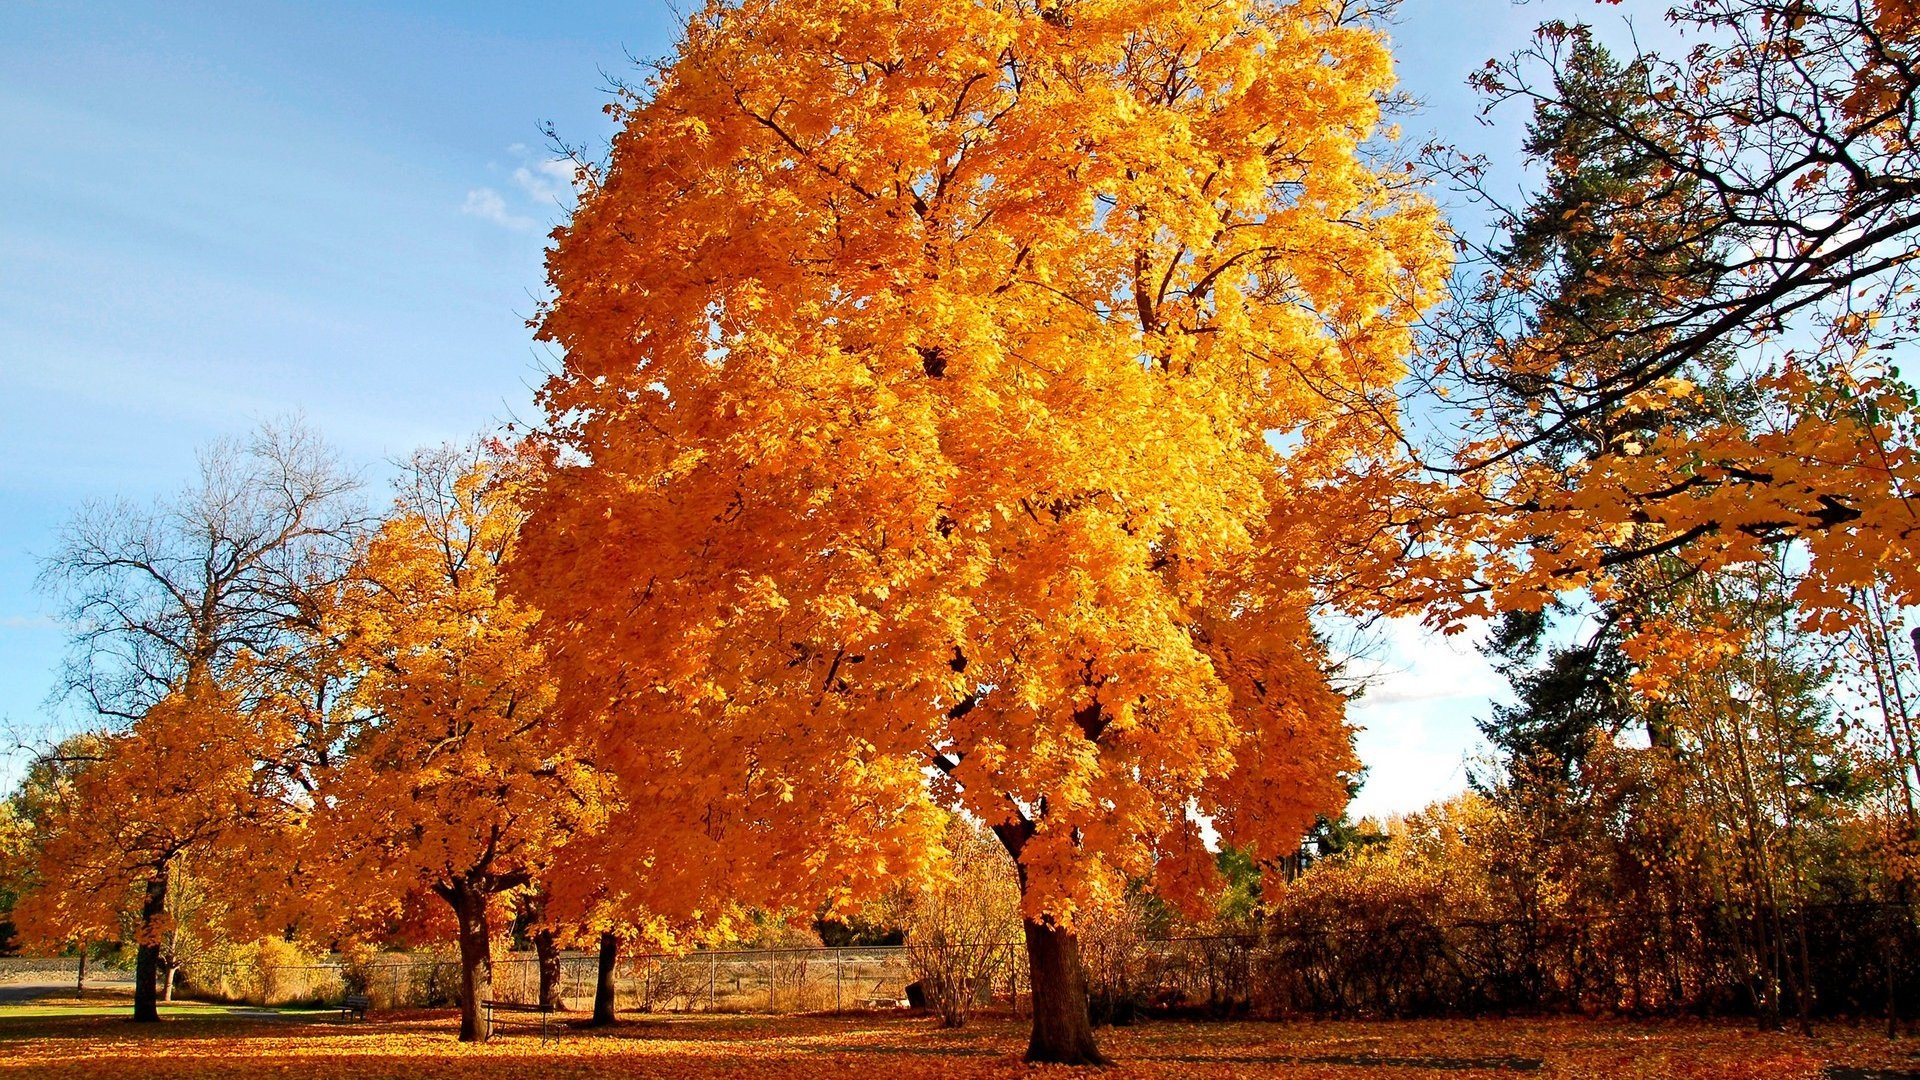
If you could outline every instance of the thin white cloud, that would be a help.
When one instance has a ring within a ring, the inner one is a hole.
[[[498,162],[488,165],[488,171],[495,176],[504,176],[510,183],[473,188],[467,194],[461,212],[513,231],[530,232],[539,228],[540,221],[551,219],[557,209],[562,215],[573,206],[577,196],[575,166],[570,160],[541,157],[524,144],[516,143],[507,148],[508,154],[519,162],[509,169]]]
[[[527,195],[540,202],[570,205],[574,197],[575,168],[572,162],[565,160],[546,160],[530,166],[524,165],[517,167],[512,174],[513,179]]]
[[[44,615],[7,615],[0,615],[0,629],[17,630],[31,630],[56,629],[59,625],[52,617]]]
[[[502,195],[489,186],[470,190],[461,209],[463,213],[515,231],[530,231],[536,224],[532,218],[511,213]]]

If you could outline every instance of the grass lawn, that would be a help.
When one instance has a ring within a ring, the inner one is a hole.
[[[272,1020],[219,1007],[175,1005],[168,1023],[141,1026],[99,1013],[100,1004],[55,1002],[0,1007],[0,1080],[16,1077],[265,1077],[586,1077],[856,1076],[868,1080],[1058,1074],[1066,1070],[1029,1070],[1019,1062],[1026,1026],[1010,1017],[985,1017],[958,1031],[941,1030],[920,1017],[637,1016],[608,1031],[567,1030],[543,1045],[536,1031],[515,1030],[488,1047],[465,1046],[455,1040],[456,1019],[448,1010],[378,1015],[365,1022],[341,1021],[327,1013],[282,1011]],[[1530,1077],[1657,1078],[1873,1078],[1920,1074],[1920,1041],[1890,1041],[1873,1029],[1827,1025],[1814,1040],[1726,1023],[1617,1021],[1554,1018],[1453,1021],[1250,1023],[1155,1022],[1101,1032],[1102,1046],[1119,1064],[1099,1077],[1274,1076],[1359,1080],[1526,1080]]]

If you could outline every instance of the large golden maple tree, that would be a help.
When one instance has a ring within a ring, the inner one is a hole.
[[[710,6],[691,19],[677,56],[624,101],[609,162],[582,171],[582,198],[548,258],[553,297],[538,322],[565,360],[544,391],[556,462],[534,497],[515,573],[568,689],[560,709],[592,734],[653,828],[645,873],[694,906],[717,888],[745,901],[804,901],[869,892],[917,866],[939,838],[933,801],[986,821],[1019,861],[1035,999],[1033,1060],[1095,1061],[1071,923],[1123,877],[1146,878],[1170,898],[1193,896],[1212,880],[1200,822],[1267,854],[1291,849],[1314,815],[1342,804],[1351,735],[1311,618],[1351,548],[1386,543],[1369,511],[1395,476],[1393,396],[1415,317],[1440,286],[1447,258],[1435,211],[1383,157],[1382,101],[1393,80],[1386,38],[1342,4],[1143,0],[966,3],[751,0]]]

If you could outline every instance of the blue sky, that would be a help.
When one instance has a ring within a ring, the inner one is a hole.
[[[665,3],[534,5],[514,3],[57,3],[10,0],[0,10],[0,302],[0,724],[40,731],[65,637],[32,579],[60,524],[84,498],[163,494],[188,478],[195,447],[275,415],[299,410],[377,480],[382,460],[526,413],[544,355],[524,325],[541,291],[543,234],[561,216],[538,125],[551,120],[569,142],[596,145],[607,136],[605,77],[669,50],[677,20]],[[1381,682],[1357,708],[1372,777],[1359,811],[1409,810],[1462,785],[1473,725],[1500,684],[1468,648],[1392,626]],[[1511,51],[1545,17],[1618,19],[1587,0],[1407,0],[1394,34],[1404,82],[1428,107],[1402,124],[1411,139],[1434,136],[1511,161],[1523,116],[1484,127],[1463,78],[1489,57]]]

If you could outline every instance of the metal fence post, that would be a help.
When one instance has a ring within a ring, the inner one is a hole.
[[[842,994],[843,956],[842,950],[835,949],[835,1010],[836,1014],[842,1011]]]
[[[717,955],[710,951],[709,956],[710,977],[709,982],[709,1012],[715,1011],[716,997],[717,967]]]

